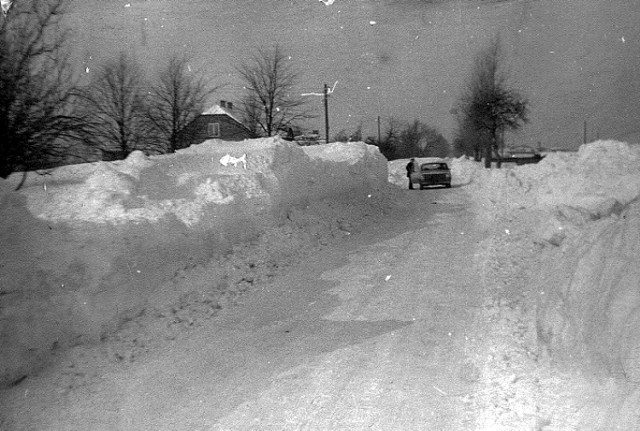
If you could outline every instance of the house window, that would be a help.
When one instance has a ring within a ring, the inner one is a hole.
[[[208,123],[208,137],[219,137],[220,135],[220,124],[216,122],[217,123]]]

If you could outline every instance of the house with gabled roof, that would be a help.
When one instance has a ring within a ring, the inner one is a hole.
[[[179,133],[178,144],[178,148],[185,148],[191,145],[198,144],[210,139],[219,139],[229,141],[240,141],[245,139],[249,139],[254,137],[250,131],[243,125],[239,118],[238,114],[234,111],[232,102],[221,100],[219,104],[216,104],[206,110],[191,122]]]

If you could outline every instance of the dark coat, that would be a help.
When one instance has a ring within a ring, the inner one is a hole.
[[[407,174],[407,178],[408,176],[409,178],[414,171],[415,166],[415,162],[411,161],[406,165]]]

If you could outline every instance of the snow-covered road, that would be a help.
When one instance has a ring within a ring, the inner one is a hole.
[[[398,430],[464,428],[464,395],[469,393],[477,372],[466,358],[465,343],[468,328],[473,327],[475,306],[479,304],[481,290],[474,261],[474,251],[480,239],[480,231],[476,228],[473,215],[465,210],[464,193],[430,190],[425,193],[414,192],[413,217],[400,224],[388,238],[370,237],[365,241],[358,239],[345,248],[332,251],[339,253],[341,264],[315,266],[314,282],[277,284],[269,296],[289,295],[288,290],[303,287],[306,294],[317,295],[318,287],[324,286],[324,299],[311,305],[313,312],[290,313],[274,302],[263,330],[295,333],[286,349],[300,358],[294,365],[281,368],[269,377],[265,390],[257,392],[223,417],[212,429],[359,429]],[[250,321],[255,309],[263,309],[264,303],[260,299],[245,307],[243,319]],[[314,330],[310,335],[306,329],[310,324]]]
[[[168,287],[184,294],[164,307],[146,307],[140,314],[124,317],[115,331],[106,331],[99,343],[54,350],[50,366],[18,380],[0,393],[0,430],[225,430],[338,429],[565,430],[638,429],[638,296],[638,147],[613,141],[601,141],[585,146],[576,154],[551,154],[539,165],[489,171],[466,159],[451,160],[454,188],[407,191],[402,172],[404,161],[389,162],[389,186],[361,189],[287,207],[278,225],[270,226],[258,239],[234,248],[227,257],[177,272]]]
[[[388,218],[317,252],[314,258],[297,265],[242,299],[240,305],[223,310],[219,315],[123,364],[104,361],[97,346],[73,349],[46,374],[22,383],[7,400],[11,403],[9,423],[17,429],[237,430],[250,429],[473,429],[470,417],[465,414],[465,405],[480,372],[471,361],[476,311],[483,298],[475,253],[484,233],[475,223],[464,189],[401,192],[410,208],[396,207]],[[62,386],[59,376],[67,374],[82,376],[83,384]]]

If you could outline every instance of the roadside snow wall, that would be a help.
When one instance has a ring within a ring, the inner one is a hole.
[[[387,162],[375,147],[357,143],[301,147],[276,138],[232,143],[212,140],[170,155],[147,157],[136,151],[124,161],[65,166],[45,175],[29,174],[21,191],[13,191],[23,175],[17,174],[0,183],[0,244],[0,386],[10,384],[46,359],[52,349],[79,342],[98,339],[105,329],[117,324],[119,319],[137,313],[146,306],[173,301],[180,292],[173,292],[165,282],[184,269],[208,262],[229,252],[234,245],[254,239],[271,226],[277,225],[288,209],[337,195],[370,195],[387,184]],[[226,154],[238,158],[246,153],[246,162],[221,164]]]
[[[550,154],[538,164],[497,170],[478,167],[470,173],[468,189],[476,199],[489,220],[496,221],[495,215],[508,213],[513,218],[522,210],[538,214],[539,225],[530,234],[534,242],[542,246],[541,254],[548,256],[540,273],[538,287],[537,328],[539,345],[556,360],[589,364],[632,383],[640,383],[640,145],[611,141],[598,141],[580,147],[577,153]],[[453,162],[466,165],[476,162],[461,159]]]

